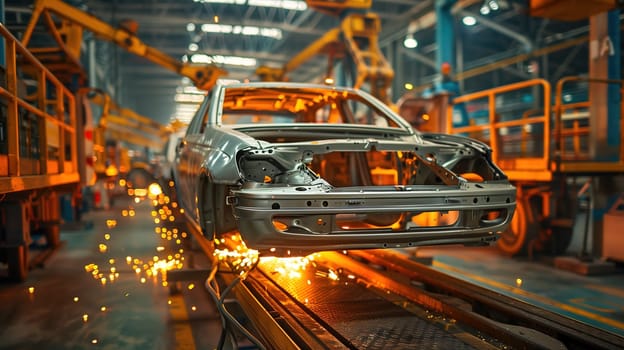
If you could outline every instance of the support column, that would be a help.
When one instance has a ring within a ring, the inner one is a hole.
[[[620,137],[620,87],[616,84],[595,83],[589,83],[590,113],[591,118],[590,143],[590,158],[599,161],[615,161],[619,159]],[[590,28],[589,77],[597,79],[620,79],[620,46],[619,11],[606,12],[590,17]]]
[[[6,65],[6,61],[5,40],[3,39],[1,40],[0,41],[0,66],[5,67]],[[5,2],[4,0],[0,0],[0,23],[6,23],[5,18]]]
[[[435,7],[436,16],[437,20],[436,25],[436,41],[438,47],[436,57],[436,68],[439,72],[440,67],[443,62],[448,62],[455,70],[455,48],[454,17],[451,11],[452,6],[455,4],[456,0],[436,0]]]

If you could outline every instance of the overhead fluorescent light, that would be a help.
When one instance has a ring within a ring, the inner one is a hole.
[[[257,62],[255,58],[242,57],[238,56],[207,55],[205,54],[192,54],[189,58],[192,63],[216,64],[220,64],[240,66],[246,66],[250,67],[252,66],[256,66]]]
[[[174,98],[175,102],[180,103],[199,103],[203,101],[204,100],[204,96],[203,95],[193,94],[187,94],[181,93],[183,94],[176,94]]]
[[[260,7],[282,8],[283,9],[290,10],[303,11],[307,9],[307,5],[305,1],[297,0],[194,0],[194,2],[205,3],[227,4],[234,5],[244,5]]]
[[[280,28],[270,27],[245,26],[237,25],[206,23],[201,25],[201,31],[208,33],[217,33],[232,34],[254,36],[260,36],[272,38],[277,39],[282,39],[282,31]]]

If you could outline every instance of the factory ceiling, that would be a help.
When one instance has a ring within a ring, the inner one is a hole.
[[[79,0],[67,2],[116,27],[125,20],[131,19],[138,25],[136,34],[145,43],[173,57],[181,59],[204,53],[228,71],[227,78],[258,80],[255,70],[260,65],[280,67],[330,30],[340,25],[340,18],[311,8],[301,1],[285,0]],[[588,20],[560,21],[528,16],[527,0],[458,0],[453,7],[458,61],[456,71],[461,72],[489,66],[483,73],[462,81],[464,92],[472,91],[538,76],[553,81],[565,75],[587,73],[588,59],[587,48]],[[380,47],[396,72],[391,95],[395,101],[405,92],[404,83],[420,86],[428,84],[436,77],[435,0],[373,0],[372,9],[381,19]],[[174,95],[183,82],[182,77],[106,41],[94,39],[96,67],[91,84],[113,92],[118,103],[166,124],[175,114]],[[5,0],[5,24],[18,37],[28,24],[34,1]],[[328,60],[326,56],[317,54],[288,74],[289,81],[319,81],[326,75]],[[549,55],[537,55],[527,59],[514,60],[518,55],[534,53],[561,44],[561,49],[549,51]],[[416,48],[407,48],[402,44],[409,33],[419,42]],[[477,22],[473,25],[464,25],[463,18],[471,15]],[[512,63],[495,65],[505,59]]]

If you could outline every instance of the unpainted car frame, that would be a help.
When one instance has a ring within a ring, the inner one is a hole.
[[[491,151],[487,145],[467,137],[419,133],[391,109],[364,91],[321,85],[278,82],[274,83],[240,83],[217,85],[199,108],[180,145],[175,168],[177,194],[188,215],[209,240],[237,230],[248,247],[270,255],[301,255],[316,251],[396,247],[442,244],[489,244],[508,226],[515,208],[515,189],[504,174],[491,160]]]

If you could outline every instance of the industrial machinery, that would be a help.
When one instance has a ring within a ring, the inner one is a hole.
[[[130,21],[123,23],[120,28],[115,28],[93,16],[59,0],[37,0],[34,6],[31,19],[23,36],[22,43],[47,67],[64,81],[72,81],[76,75],[82,78],[83,82],[86,78],[80,63],[80,57],[83,33],[84,29],[90,31],[100,38],[114,43],[131,53],[144,58],[173,72],[189,78],[198,88],[208,90],[214,84],[218,77],[227,73],[215,65],[184,63],[142,42],[136,35],[137,27],[136,23]],[[48,30],[58,47],[34,47],[31,40],[41,16],[45,20]],[[58,24],[54,21],[54,17],[61,19]]]
[[[61,208],[59,196],[66,193],[78,195],[80,186],[80,176],[78,156],[80,123],[76,115],[76,103],[74,95],[11,34],[4,26],[0,24],[0,33],[4,41],[6,65],[0,89],[0,128],[0,261],[8,263],[8,276],[14,280],[24,280],[28,271],[30,235],[38,231],[46,235],[48,246],[57,246],[60,242],[60,226]]]
[[[335,60],[343,59],[347,66],[353,66],[352,83],[346,85],[359,89],[363,88],[388,105],[392,104],[388,95],[388,89],[394,76],[394,72],[378,46],[378,35],[381,30],[381,22],[377,14],[369,12],[365,13],[355,11],[369,9],[373,1],[368,0],[328,1],[310,0],[306,3],[312,8],[342,18],[340,27],[332,29],[293,58],[281,68],[275,68],[263,66],[257,69],[256,73],[263,81],[278,81],[285,80],[287,74],[315,55],[323,53],[328,55],[328,69],[325,78],[332,78]]]
[[[97,89],[82,88],[80,92],[86,95],[90,104],[99,107],[100,113],[97,124],[93,127],[93,166],[97,181],[99,200],[95,201],[96,207],[108,207],[113,198],[117,195],[125,194],[127,187],[132,188],[136,187],[145,188],[154,178],[158,172],[155,154],[161,151],[162,145],[167,142],[169,136],[173,130],[172,127],[165,126],[130,109],[121,107],[107,94]]]

